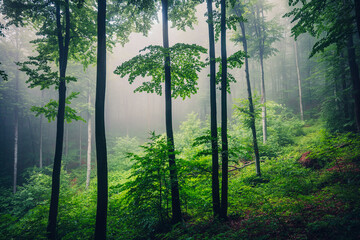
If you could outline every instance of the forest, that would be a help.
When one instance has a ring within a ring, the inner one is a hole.
[[[75,0],[0,0],[0,239],[75,239],[194,240],[337,239],[360,239],[360,1],[355,0]]]

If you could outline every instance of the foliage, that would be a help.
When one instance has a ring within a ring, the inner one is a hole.
[[[129,153],[128,157],[134,162],[129,179],[124,185],[122,190],[126,190],[125,200],[127,207],[126,207],[134,221],[133,223],[139,228],[145,233],[150,234],[162,227],[170,221],[169,213],[170,193],[169,170],[167,166],[168,150],[166,139],[162,136],[157,135],[153,132],[147,144],[141,146],[145,154],[140,155],[133,153]]]
[[[240,69],[244,62],[243,61],[245,57],[245,52],[240,50],[231,55],[227,60],[227,65],[228,69],[236,69],[236,68]],[[222,67],[222,63],[221,58],[216,58],[216,63],[219,63],[219,67],[218,71],[215,76],[216,82],[217,85],[220,85],[221,81]],[[227,72],[227,92],[230,93],[230,83],[236,83],[236,79],[235,78],[231,73]],[[208,66],[210,63],[211,62],[208,62]],[[221,89],[221,87],[219,86],[220,91]]]
[[[354,18],[352,11],[352,5],[351,1],[333,0],[319,0],[301,1],[301,5],[299,0],[289,0],[289,5],[294,6],[294,7],[289,13],[285,14],[285,17],[292,17],[292,20],[295,24],[292,29],[292,33],[295,37],[295,39],[300,35],[306,32],[319,39],[313,47],[310,57],[320,52],[332,44],[336,44],[340,48],[346,44],[344,41],[348,39],[349,34],[352,35]]]
[[[169,169],[167,165],[167,143],[163,136],[151,135],[149,142],[139,147],[136,139],[128,137],[119,138],[110,152],[109,195],[108,239],[313,239],[356,239],[360,233],[358,226],[360,222],[358,215],[360,211],[359,199],[360,140],[357,134],[333,134],[328,132],[319,124],[312,126],[297,125],[293,115],[281,105],[269,102],[269,126],[283,128],[283,132],[273,137],[271,145],[281,146],[281,151],[277,151],[273,158],[267,153],[266,161],[262,163],[262,177],[256,177],[255,165],[246,165],[241,161],[233,161],[229,170],[229,222],[217,222],[212,219],[211,188],[211,157],[198,154],[210,147],[208,135],[203,135],[210,123],[201,121],[195,113],[189,115],[176,134],[180,193],[185,223],[170,228],[170,202]],[[51,180],[50,169],[40,169],[29,170],[27,181],[14,196],[7,190],[2,190],[0,200],[0,229],[2,236],[8,239],[22,237],[29,239],[45,239],[45,233]],[[83,187],[86,172],[72,172],[62,171],[59,213],[59,238],[64,239],[91,239],[94,226],[96,203],[96,179],[86,192]],[[247,145],[251,147],[249,128],[241,124],[247,114],[237,109],[229,131],[234,139],[231,148]],[[304,168],[298,161],[302,154],[311,151],[311,156],[322,162],[323,169]],[[242,106],[247,106],[246,100],[241,100]],[[245,153],[238,155],[245,158]],[[135,152],[127,155],[129,151]]]
[[[207,50],[201,46],[178,43],[167,50],[160,46],[149,46],[139,51],[144,53],[140,54],[118,66],[114,72],[122,77],[129,75],[128,81],[131,85],[137,77],[151,77],[151,80],[143,82],[141,86],[137,87],[134,92],[144,92],[162,94],[162,84],[165,80],[164,67],[164,58],[168,50],[169,51],[171,62],[171,80],[172,96],[175,98],[179,96],[184,99],[192,94],[196,93],[198,89],[197,84],[198,77],[197,74],[205,65],[200,59],[201,53],[206,54]]]
[[[48,103],[42,107],[32,106],[30,110],[36,113],[35,115],[38,116],[42,114],[47,118],[49,122],[54,121],[57,115],[58,103],[59,102],[52,99],[50,99],[49,103]],[[75,110],[69,106],[71,104],[71,100],[75,98],[76,98],[79,93],[80,92],[72,92],[66,99],[65,113],[65,120],[69,123],[73,120],[77,121],[80,120],[84,122],[86,121],[82,118],[83,117],[77,115]]]
[[[302,130],[303,123],[291,112],[283,106],[269,100],[266,104],[268,115],[267,119],[268,131],[268,141],[266,145],[259,142],[259,153],[262,158],[270,158],[275,157],[281,152],[283,148],[294,143],[295,137],[300,136],[304,134]],[[248,99],[237,99],[234,108],[233,123],[229,130],[229,135],[234,137],[234,141],[233,145],[238,146],[245,146],[240,148],[239,155],[240,159],[248,160],[251,155],[251,147],[249,150],[249,146],[252,146],[250,127],[251,116],[248,107]],[[261,105],[259,102],[259,98],[255,96],[254,101],[255,119],[256,123],[259,127],[256,129],[261,129],[261,117],[260,119]],[[260,131],[256,134],[260,137],[262,136],[262,132]],[[248,149],[247,152],[243,150]]]

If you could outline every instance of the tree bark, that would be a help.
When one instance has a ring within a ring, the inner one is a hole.
[[[360,1],[358,0],[354,0],[355,4],[355,14],[357,27],[359,38],[360,36]]]
[[[79,167],[81,167],[82,157],[82,125],[83,124],[79,123]]]
[[[261,52],[260,54],[260,58],[261,76],[261,95],[262,113],[262,121],[263,139],[263,143],[265,144],[267,140],[267,128],[266,109],[266,103],[265,88],[264,75],[263,56]],[[260,51],[262,51],[261,49]]]
[[[215,51],[214,28],[213,21],[213,17],[212,0],[207,0],[208,23],[209,39],[209,46],[210,68],[210,107],[211,135],[212,157],[212,192],[213,210],[214,218],[219,217],[220,213],[219,175],[218,139],[217,126],[216,96],[216,72]]]
[[[344,55],[342,51],[340,54],[340,59],[341,77],[341,81],[342,89],[343,95],[342,93],[343,99],[343,108],[344,116],[345,120],[349,120],[350,115],[349,112],[349,102],[347,92],[347,90],[346,73],[344,62]]]
[[[66,92],[66,83],[65,81],[69,47],[70,39],[70,21],[69,0],[66,0],[65,3],[65,40],[62,34],[61,18],[60,9],[60,3],[58,2],[55,3],[56,7],[56,18],[58,38],[59,52],[59,68],[60,76],[58,93],[59,91],[59,102],[57,118],[57,122],[56,143],[54,161],[52,177],[52,188],[48,222],[47,231],[47,237],[50,239],[56,239],[56,225],[58,210],[58,206],[60,185],[60,181],[61,163],[63,147],[64,127],[65,106]]]
[[[15,194],[17,190],[17,182],[18,162],[18,137],[19,121],[18,113],[19,93],[19,75],[17,70],[15,73],[15,98],[14,117],[14,160],[13,179],[13,194]]]
[[[299,97],[299,103],[300,113],[301,121],[305,120],[304,119],[303,107],[302,98],[302,88],[300,72],[299,67],[298,60],[298,56],[297,45],[296,41],[294,41],[295,59],[297,74],[298,85]]]
[[[359,71],[358,66],[356,62],[356,55],[354,46],[353,41],[353,36],[349,34],[348,40],[348,44],[347,48],[348,54],[348,61],[350,69],[351,76],[353,88],[354,108],[356,124],[357,132],[360,132],[360,82]]]
[[[252,132],[253,138],[253,144],[255,157],[256,171],[257,175],[261,177],[260,162],[259,151],[258,147],[256,130],[255,119],[255,114],[252,96],[249,71],[249,66],[247,54],[248,53],[247,44],[246,34],[244,22],[240,22],[240,25],[242,33],[243,39],[242,37],[243,46],[245,54],[245,71],[247,87],[249,106],[250,115],[251,119],[251,124],[250,124]],[[240,11],[239,15],[241,18],[242,14]]]
[[[40,133],[39,152],[39,168],[42,168],[43,166],[43,128],[42,130],[43,126],[43,116],[41,113],[40,118],[40,131],[39,135]],[[41,93],[41,102],[43,102],[43,90]]]
[[[86,184],[86,188],[87,190],[90,184],[91,166],[91,137],[92,139],[91,133],[92,135],[91,126],[91,122],[90,105],[91,105],[90,90],[88,93],[88,106],[89,110],[87,124],[87,135],[88,139],[87,144],[87,167]]]
[[[97,62],[97,77],[96,92],[95,115],[95,134],[97,158],[97,176],[98,180],[97,191],[97,206],[95,232],[95,239],[100,240],[106,239],[107,208],[108,202],[108,184],[107,161],[107,152],[106,145],[105,126],[104,111],[105,103],[106,81],[106,0],[98,0],[98,39]]]
[[[227,219],[228,197],[228,150],[227,127],[227,63],[226,40],[226,0],[221,0],[221,61],[222,65],[221,82],[221,128],[222,150],[222,177],[221,200],[221,208],[220,217],[225,220]]]
[[[171,83],[170,61],[170,57],[169,53],[166,53],[164,61],[165,79],[165,92],[166,130],[168,146],[169,156],[170,178],[171,185],[172,207],[172,219],[173,223],[177,223],[182,221],[180,201],[178,182],[177,172],[175,159],[174,146],[173,131],[172,122]],[[162,0],[162,10],[163,32],[163,47],[168,50],[169,47],[168,32],[168,0]]]

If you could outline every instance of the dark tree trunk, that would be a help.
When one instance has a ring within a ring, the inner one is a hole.
[[[212,0],[207,0],[208,23],[209,37],[209,46],[210,68],[210,94],[211,130],[211,135],[212,157],[212,193],[213,209],[214,217],[219,217],[220,213],[220,207],[219,184],[219,170],[218,147],[217,119],[216,104],[216,78],[215,80],[216,72],[215,51],[214,30],[213,19]]]
[[[70,38],[70,21],[69,0],[65,0],[65,20],[66,24],[65,29],[65,40],[62,34],[60,7],[60,3],[56,1],[56,19],[58,35],[59,55],[59,69],[60,73],[59,92],[59,102],[57,118],[57,122],[56,143],[54,161],[52,177],[52,185],[51,200],[50,204],[48,224],[47,229],[47,235],[49,239],[56,239],[56,225],[58,210],[59,193],[60,183],[60,179],[61,163],[63,146],[64,128],[65,103],[66,93],[66,85],[65,80],[67,63],[69,46]]]
[[[355,4],[355,14],[357,27],[359,38],[360,36],[360,1],[358,0],[354,0]]]
[[[360,84],[359,71],[358,66],[356,62],[356,57],[355,50],[353,42],[353,37],[351,34],[348,39],[348,44],[347,48],[348,54],[348,61],[350,69],[351,76],[353,88],[354,108],[355,116],[357,131],[360,132]]]
[[[221,209],[220,216],[223,220],[227,219],[228,197],[228,150],[227,127],[227,63],[226,40],[226,0],[221,0],[221,61],[222,65],[221,82],[221,126],[222,154],[222,177],[221,200]]]
[[[258,147],[256,131],[255,120],[255,113],[253,103],[251,87],[250,81],[249,70],[249,66],[247,54],[247,42],[245,28],[244,22],[240,22],[240,25],[242,33],[243,38],[242,39],[244,51],[246,56],[245,59],[245,70],[247,87],[249,106],[250,115],[251,119],[251,124],[250,124],[252,132],[253,138],[253,144],[255,157],[256,171],[257,175],[261,177],[260,162],[259,151]],[[242,13],[240,13],[239,16],[242,16]]]
[[[164,60],[165,80],[165,92],[166,130],[169,153],[170,180],[171,184],[172,210],[172,219],[173,223],[177,223],[182,221],[180,202],[179,190],[175,158],[174,147],[173,133],[172,120],[171,85],[170,58],[169,52],[167,53]],[[168,0],[162,0],[162,10],[163,32],[163,47],[168,50],[169,47],[168,32]]]
[[[41,113],[40,118],[40,131],[39,136],[40,134],[39,149],[39,168],[42,168],[43,166],[43,116]],[[45,92],[41,91],[41,103],[43,103],[43,99],[44,93]]]
[[[350,117],[349,110],[349,102],[347,92],[347,91],[346,72],[344,62],[344,55],[341,51],[340,56],[340,60],[341,78],[343,104],[343,108],[344,116],[345,120],[349,120],[349,115]]]
[[[106,0],[98,0],[98,39],[97,62],[97,74],[96,91],[95,114],[95,134],[97,158],[97,176],[98,180],[97,189],[97,209],[96,216],[95,239],[100,240],[106,239],[107,208],[108,202],[108,190],[107,155],[105,131],[104,109],[105,103],[106,77]]]
[[[18,112],[19,92],[19,75],[18,71],[16,71],[15,76],[15,98],[14,117],[14,160],[13,179],[13,194],[15,194],[17,190],[17,183],[18,163],[18,140],[19,120]]]

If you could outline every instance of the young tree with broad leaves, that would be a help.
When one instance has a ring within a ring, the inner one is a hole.
[[[172,220],[174,224],[182,221],[179,188],[176,163],[174,150],[175,150],[173,134],[172,119],[172,97],[181,96],[183,99],[197,92],[197,74],[204,65],[199,59],[201,54],[207,51],[203,48],[195,45],[179,44],[169,47],[168,21],[170,20],[178,29],[185,30],[186,25],[190,27],[195,20],[195,7],[198,1],[174,1],[162,0],[160,1],[146,1],[147,5],[143,6],[146,8],[158,9],[161,2],[163,31],[163,46],[149,46],[141,51],[150,51],[144,54],[139,55],[124,63],[114,71],[123,77],[129,74],[129,82],[131,83],[139,76],[151,76],[152,80],[144,83],[134,91],[155,92],[161,96],[162,90],[161,83],[164,82],[165,96],[165,104],[166,130],[168,146],[169,150],[168,154],[169,160],[170,176],[172,203]]]

